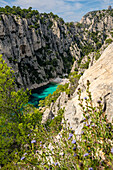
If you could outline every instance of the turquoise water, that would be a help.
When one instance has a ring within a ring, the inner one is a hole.
[[[58,84],[54,84],[50,83],[42,87],[32,90],[32,94],[30,98],[29,103],[30,104],[35,105],[33,106],[38,107],[39,101],[40,100],[42,100],[51,93],[51,94],[55,91],[56,91]]]

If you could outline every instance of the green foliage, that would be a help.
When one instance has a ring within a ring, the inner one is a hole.
[[[113,40],[109,38],[110,39],[106,39],[105,43],[107,44],[111,44],[113,41]]]
[[[42,116],[40,112],[36,109],[30,106],[31,105],[26,105],[28,102],[30,92],[28,90],[24,91],[23,89],[16,91],[14,72],[11,68],[7,66],[7,65],[4,60],[3,62],[2,56],[0,56],[0,119],[1,117],[0,124],[0,134],[1,132],[0,141],[0,148],[1,152],[0,157],[0,163],[2,166],[10,162],[14,159],[15,152],[17,152],[17,150],[20,154],[22,154],[21,150],[26,142],[28,141],[28,137],[27,135],[32,131],[30,130],[35,128],[36,124],[40,125],[41,120]]]
[[[72,96],[78,84],[78,82],[81,76],[82,75],[78,74],[78,71],[74,71],[76,72],[72,72],[69,74],[69,78],[70,84],[69,88],[66,89],[66,95],[67,93],[70,98],[71,96],[71,94]]]
[[[2,116],[0,126],[2,129],[1,128],[0,147],[1,152],[0,157],[0,164],[4,165],[13,160],[16,152],[19,152],[21,156],[22,152],[23,153],[22,149],[27,142],[29,142],[28,137],[28,135],[31,131],[32,128],[33,130],[36,125],[36,123],[40,122],[41,118],[41,116],[38,111],[34,111],[28,108],[26,114],[24,113],[20,123],[18,120],[17,122],[13,122],[13,119],[11,122],[11,119],[7,119],[7,120],[3,117]],[[33,113],[30,113],[31,112]]]
[[[76,27],[80,28],[84,26],[80,23],[78,23],[77,22]]]
[[[88,44],[83,46],[81,45],[80,47],[82,51],[83,56],[84,55],[87,55],[95,50],[93,46],[91,44],[87,43]]]
[[[113,32],[110,32],[110,33],[113,38]]]
[[[62,128],[62,124],[61,124],[63,116],[64,111],[64,107],[63,109],[58,110],[57,116],[53,117],[52,120],[47,120],[50,122],[46,124],[48,125],[45,124],[46,128],[48,129],[50,133],[54,133],[54,135],[56,135],[60,132]]]
[[[96,44],[96,48],[99,49],[101,48],[102,44],[103,43],[97,42]]]
[[[87,61],[83,64],[80,63],[80,68],[87,69],[88,69],[90,60],[90,58],[91,57],[87,56]]]
[[[80,48],[82,53],[82,57],[78,60],[79,66],[82,59],[84,56],[89,54],[90,53],[95,51],[96,50],[100,49],[102,45],[102,43],[100,41],[100,35],[98,35],[99,31],[95,31],[97,32],[87,32],[87,38],[91,38],[89,39],[94,40],[92,41],[96,43],[96,44],[95,48],[92,43],[89,41],[90,42],[85,42],[84,46],[77,38],[77,36],[75,36],[75,38],[79,48]],[[104,33],[104,37],[106,40],[106,36]]]
[[[83,56],[81,56],[77,62],[78,64],[79,67],[83,58]]]
[[[105,40],[107,37],[107,35],[105,33],[104,36]]]
[[[69,48],[66,52],[68,56],[66,57],[65,58],[62,54],[62,56],[64,67],[64,71],[69,74],[70,72],[71,67],[74,61],[73,58],[70,53],[70,49]]]
[[[35,28],[36,30],[41,27],[40,26],[38,23],[33,24],[35,25],[29,25],[29,28]]]
[[[48,14],[56,20],[59,18],[58,15],[55,15],[51,12]]]
[[[59,114],[60,118],[55,120],[55,117],[51,123],[51,133],[48,133],[47,128],[40,127],[41,131],[40,132],[36,130],[32,132],[32,136],[29,136],[30,142],[33,137],[34,142],[29,148],[23,155],[24,157],[19,158],[15,160],[18,164],[18,168],[27,168],[31,169],[34,167],[37,169],[44,169],[48,168],[53,169],[78,169],[76,170],[85,169],[113,169],[113,146],[112,135],[113,125],[109,122],[108,122],[107,118],[102,109],[103,107],[101,103],[101,98],[98,102],[97,106],[93,106],[91,94],[89,90],[89,85],[91,84],[87,80],[87,97],[83,100],[81,97],[81,89],[78,89],[78,95],[79,105],[81,106],[82,112],[84,117],[81,123],[83,123],[83,128],[80,137],[76,137],[75,132],[66,121],[63,117],[62,123],[61,120],[62,110],[60,111],[61,113]],[[58,133],[57,129],[60,125],[60,132],[56,137],[56,132]],[[58,120],[58,126],[56,125]],[[53,127],[53,132],[52,130]]]
[[[51,28],[53,24],[53,22],[51,21],[49,21],[49,24],[48,28]]]
[[[43,15],[40,19],[41,24],[44,24],[44,18]]]
[[[96,61],[97,60],[99,59],[101,55],[99,51],[97,51],[94,56]]]
[[[78,73],[74,72],[71,72],[69,76],[69,79],[72,84],[73,81],[73,85],[75,83],[74,79],[79,79],[81,77]]]
[[[8,14],[12,14],[17,15],[21,17],[27,18],[31,18],[33,15],[37,15],[40,13],[36,10],[32,10],[32,7],[30,7],[27,9],[21,9],[19,6],[15,7],[17,6],[13,6],[11,9],[11,7],[7,5],[7,6],[4,7],[6,8],[0,7],[0,13],[4,13],[8,15]]]
[[[16,92],[15,89],[16,89],[14,80],[15,81],[13,69],[12,71],[11,68],[9,68],[5,62],[5,60],[4,62],[1,55],[0,57],[0,114],[6,116],[6,119],[12,116],[12,120],[13,118],[15,122],[16,121],[19,119],[21,119],[21,109],[28,101],[28,90],[25,92],[24,93],[22,89]],[[15,115],[13,114],[14,112],[15,114]]]
[[[57,58],[55,58],[50,61],[50,65],[51,65],[55,67],[58,65],[58,61]]]
[[[88,34],[94,41],[95,42],[99,41],[97,39],[98,31],[96,32],[88,32]]]
[[[63,25],[64,23],[64,22],[63,18],[59,18],[60,21]]]
[[[31,169],[35,168],[41,170],[46,168],[57,169],[86,169],[90,168],[97,169],[103,168],[104,169],[113,169],[113,161],[112,134],[113,126],[108,120],[102,109],[103,109],[101,98],[98,102],[97,106],[93,106],[92,98],[89,89],[90,82],[87,80],[87,97],[85,97],[85,103],[81,97],[81,91],[82,90],[78,89],[78,96],[79,104],[82,110],[84,119],[80,122],[84,124],[80,138],[77,138],[74,131],[63,117],[64,108],[59,110],[57,115],[52,120],[48,120],[46,124],[42,125],[41,122],[42,118],[42,114],[36,109],[35,109],[29,105],[25,105],[28,100],[27,93],[21,90],[17,91],[15,89],[14,77],[14,73],[0,57],[0,98],[1,120],[0,124],[1,130],[0,150],[1,149],[0,162],[3,167],[2,169],[24,169],[22,168]],[[54,103],[61,92],[69,90],[69,85],[68,83],[63,86],[59,85],[56,92],[52,95],[51,94],[43,101],[43,105],[50,105],[52,101]],[[75,72],[70,74],[70,81],[74,84],[75,80],[79,79],[80,75]],[[10,102],[8,99],[10,93]],[[11,99],[14,97],[15,100]]]
[[[113,9],[111,10],[107,10],[110,16],[111,15],[113,18]]]
[[[74,70],[76,72],[78,72],[78,68],[76,66]]]
[[[85,64],[81,64],[80,67],[80,68],[87,69],[88,69],[89,65],[89,61],[88,60]]]
[[[66,23],[67,26],[70,27],[74,26],[74,22],[73,22]]]

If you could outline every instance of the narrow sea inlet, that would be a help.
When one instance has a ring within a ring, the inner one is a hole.
[[[55,91],[56,91],[58,84],[52,83],[50,83],[46,85],[38,88],[37,89],[33,89],[32,91],[32,95],[31,95],[29,100],[29,104],[31,104],[38,108],[39,101],[42,100],[51,93],[51,94]]]

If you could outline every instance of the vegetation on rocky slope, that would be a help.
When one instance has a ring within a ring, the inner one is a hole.
[[[1,151],[1,163],[2,169],[33,169],[34,167],[37,169],[87,169],[91,170],[94,169],[103,169],[101,168],[109,169],[113,169],[113,152],[112,135],[113,125],[107,121],[107,118],[104,113],[102,109],[101,98],[98,102],[98,107],[93,106],[91,94],[89,90],[89,80],[87,83],[87,96],[83,99],[81,97],[81,89],[78,89],[78,99],[83,112],[84,118],[82,121],[84,122],[83,130],[80,138],[77,137],[72,129],[69,124],[67,124],[63,117],[64,110],[60,109],[57,116],[43,125],[41,124],[41,120],[42,114],[38,110],[34,108],[29,105],[25,105],[28,99],[27,92],[23,92],[22,90],[15,92],[15,86],[14,79],[12,78],[14,74],[4,61],[0,57],[0,83],[1,91],[0,95],[1,131],[1,141],[0,145]],[[85,99],[85,105],[82,103]],[[8,97],[10,96],[10,102]]]
[[[107,45],[112,42],[113,37],[112,33],[113,25],[104,24],[100,28],[100,20],[101,18],[103,23],[105,18],[110,16],[112,18],[113,10],[100,11],[92,12],[87,14],[80,23],[64,23],[63,19],[60,18],[52,13],[48,14],[39,14],[38,10],[26,9],[22,9],[19,7],[11,7],[7,6],[4,8],[0,8],[0,22],[3,23],[10,20],[15,22],[20,29],[18,22],[23,22],[25,27],[24,21],[26,21],[28,25],[26,27],[26,33],[29,29],[29,33],[25,35],[21,28],[18,33],[14,23],[11,27],[11,35],[16,34],[18,35],[20,41],[25,37],[33,40],[34,45],[32,46],[33,54],[27,53],[30,49],[28,44],[18,44],[12,45],[14,56],[9,56],[4,47],[3,50],[14,70],[20,70],[15,74],[7,65],[0,55],[0,116],[1,120],[0,122],[1,134],[0,147],[1,151],[0,158],[1,169],[34,169],[32,168],[41,169],[65,169],[63,170],[72,169],[90,169],[88,170],[97,169],[113,169],[113,146],[112,139],[113,125],[107,119],[106,115],[104,114],[101,99],[98,102],[98,106],[93,106],[91,94],[89,90],[89,80],[87,83],[87,95],[83,100],[81,97],[81,89],[78,89],[78,99],[83,113],[84,119],[81,121],[84,122],[83,130],[80,136],[76,136],[74,132],[63,116],[64,108],[60,109],[55,117],[48,120],[45,124],[41,124],[43,112],[30,105],[27,105],[30,92],[28,90],[24,91],[23,89],[17,91],[17,77],[23,77],[22,82],[25,88],[29,85],[42,82],[65,72],[69,73],[73,62],[76,61],[75,70],[74,72],[69,74],[70,83],[64,85],[59,85],[56,91],[48,96],[42,101],[40,101],[40,106],[44,107],[48,107],[55,102],[62,92],[66,92],[69,99],[74,92],[78,84],[78,81],[84,70],[88,68],[91,60],[90,54],[94,52],[94,59],[97,60],[100,56],[101,50]],[[0,33],[0,43],[3,45],[4,40],[10,46],[10,41],[6,36],[6,29]],[[59,39],[55,38],[54,45],[49,41],[57,36],[60,35]],[[63,63],[61,72],[57,67],[62,61]],[[58,34],[54,32],[55,28],[58,29]],[[89,17],[89,23],[86,22]],[[21,54],[16,52],[20,50]],[[55,74],[56,67],[58,69]],[[40,74],[39,70],[43,71]],[[35,37],[37,40],[34,42]],[[27,61],[31,58],[30,62]],[[48,32],[45,31],[47,28]]]

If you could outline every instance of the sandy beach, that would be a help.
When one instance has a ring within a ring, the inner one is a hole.
[[[69,82],[69,79],[65,78],[61,79],[63,78],[58,77],[54,79],[50,82],[61,84],[64,85],[64,84]]]

